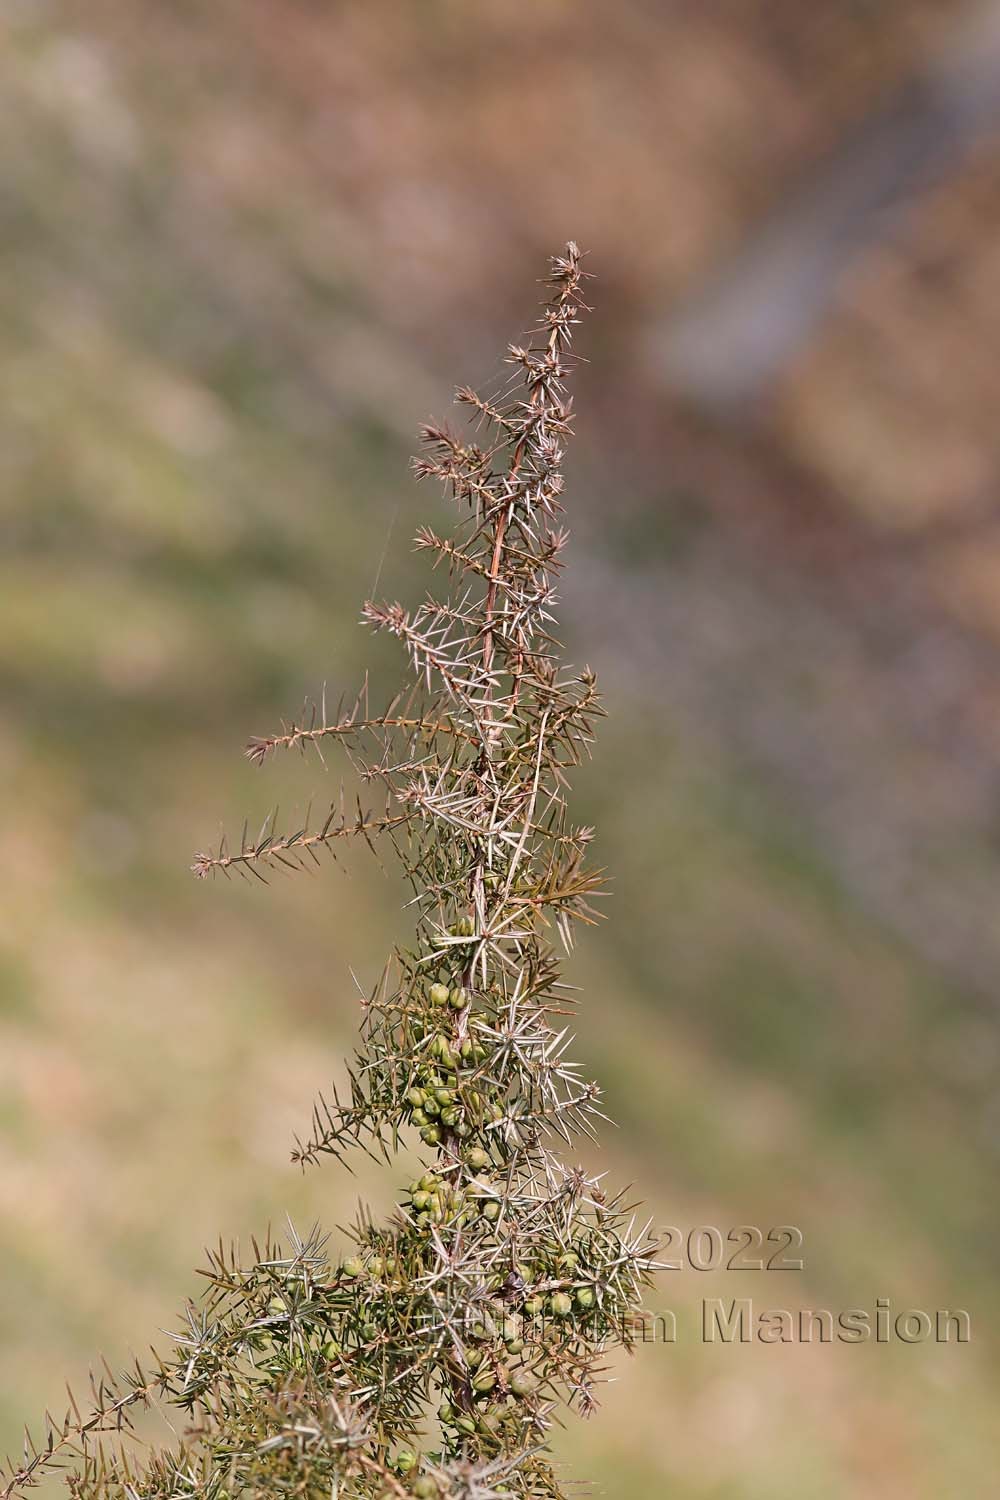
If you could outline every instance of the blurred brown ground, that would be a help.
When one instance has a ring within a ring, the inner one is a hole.
[[[997,1106],[1000,828],[1000,376],[1000,144],[988,121],[943,155],[926,87],[975,14],[960,4],[845,0],[833,9],[757,3],[317,4],[299,0],[69,6],[10,0],[2,25],[0,368],[0,660],[4,899],[0,916],[0,1433],[7,1441],[101,1350],[115,1364],[171,1323],[205,1239],[253,1233],[269,1220],[344,1222],[359,1185],[331,1170],[298,1178],[286,1153],[351,1036],[353,970],[368,984],[399,926],[397,889],[365,868],[258,889],[195,886],[183,873],[194,848],[280,800],[288,811],[337,787],[319,765],[250,770],[238,747],[322,686],[352,691],[367,661],[387,685],[396,662],[353,625],[383,557],[381,589],[412,598],[424,582],[407,537],[437,502],[404,472],[415,426],[447,408],[450,384],[488,378],[503,343],[526,321],[543,258],[571,234],[592,251],[595,313],[585,329],[570,519],[577,537],[566,585],[567,641],[602,672],[611,716],[579,793],[615,882],[608,923],[573,959],[587,998],[580,1033],[622,1127],[605,1146],[608,1170],[639,1183],[657,1220],[678,1225],[796,1222],[805,1231],[804,1275],[666,1274],[652,1303],[678,1309],[680,1340],[623,1366],[601,1417],[568,1433],[563,1451],[610,1496],[894,1498],[995,1495]],[[675,330],[706,329],[752,248],[881,131],[888,112],[912,170],[884,212],[855,214],[814,318],[764,378],[722,401],[669,355]],[[975,1335],[970,1347],[705,1348],[694,1331],[700,1297],[740,1295],[770,1306],[968,1306]],[[359,1189],[386,1204],[392,1184],[362,1173]]]

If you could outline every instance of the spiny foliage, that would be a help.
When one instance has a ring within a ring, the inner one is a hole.
[[[442,481],[461,513],[453,538],[422,528],[416,539],[457,580],[450,600],[428,599],[411,614],[398,604],[367,603],[364,619],[402,640],[412,667],[412,684],[382,712],[371,714],[366,690],[346,713],[314,715],[247,746],[256,763],[283,749],[340,741],[364,782],[384,789],[383,813],[335,807],[321,826],[263,835],[198,857],[195,872],[258,874],[305,865],[341,839],[389,837],[412,885],[416,924],[412,946],[397,951],[366,1007],[347,1097],[321,1100],[295,1157],[305,1164],[361,1147],[388,1160],[415,1133],[427,1158],[387,1224],[359,1217],[349,1258],[331,1261],[318,1229],[285,1248],[255,1245],[249,1265],[221,1249],[209,1258],[207,1296],[187,1311],[169,1357],[95,1380],[88,1404],[72,1408],[12,1472],[4,1497],[30,1489],[49,1467],[67,1465],[69,1491],[80,1500],[191,1500],[427,1497],[562,1496],[544,1441],[560,1400],[589,1413],[608,1344],[629,1341],[642,1287],[652,1273],[654,1247],[621,1198],[608,1199],[599,1180],[563,1163],[556,1147],[596,1128],[600,1094],[568,1058],[564,1014],[571,1008],[551,938],[568,945],[574,921],[592,922],[600,877],[584,862],[591,831],[568,821],[566,775],[588,749],[599,708],[593,675],[564,671],[552,633],[554,587],[566,534],[559,526],[572,335],[583,307],[580,253],[572,243],[553,260],[544,319],[526,344],[508,348],[513,375],[491,399],[463,389],[457,398],[474,416],[475,439],[428,427],[417,475]],[[190,1425],[176,1449],[134,1457],[128,1443],[134,1410],[159,1398],[186,1411]]]

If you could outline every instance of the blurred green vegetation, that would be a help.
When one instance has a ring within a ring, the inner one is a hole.
[[[441,505],[406,476],[407,432],[447,398],[446,378],[474,381],[492,368],[486,335],[522,321],[534,246],[513,246],[504,283],[480,321],[469,286],[459,297],[470,353],[452,327],[433,348],[418,346],[352,234],[350,190],[329,202],[300,165],[315,149],[315,117],[296,110],[277,16],[263,53],[226,54],[241,32],[228,5],[211,24],[189,7],[190,37],[143,5],[144,34],[118,7],[99,5],[85,35],[25,6],[7,39],[0,133],[7,271],[0,285],[0,657],[3,903],[0,909],[0,1448],[103,1354],[114,1364],[159,1335],[192,1290],[202,1244],[283,1221],[344,1223],[359,1192],[384,1208],[393,1182],[362,1162],[355,1180],[333,1168],[298,1176],[287,1157],[316,1092],[337,1075],[356,1020],[354,978],[368,987],[404,924],[398,887],[360,853],[319,877],[199,886],[185,872],[195,849],[280,805],[289,818],[338,794],[338,768],[290,760],[255,771],[239,755],[244,739],[297,712],[305,695],[353,693],[370,665],[375,699],[395,687],[394,652],[355,627],[371,585],[412,600],[428,581],[407,540]],[[570,975],[583,988],[579,1048],[605,1084],[615,1119],[599,1158],[615,1178],[634,1180],[656,1221],[679,1226],[797,1223],[805,1234],[804,1273],[665,1272],[653,1304],[677,1309],[681,1337],[618,1367],[601,1416],[559,1438],[560,1451],[608,1497],[669,1494],[679,1500],[987,1497],[995,1492],[996,1317],[996,1017],[875,919],[833,869],[819,841],[749,764],[709,743],[649,684],[622,672],[595,598],[573,614],[570,653],[604,667],[609,719],[578,785],[578,813],[598,825],[597,858],[613,875],[607,923],[581,940]],[[968,1307],[971,1346],[709,1347],[697,1337],[699,1301],[749,1295],[761,1306]],[[627,598],[636,570],[684,568],[686,540],[714,524],[696,494],[670,511],[625,514],[604,582]],[[616,536],[582,458],[569,471],[589,537]],[[583,403],[581,453],[616,439]]]

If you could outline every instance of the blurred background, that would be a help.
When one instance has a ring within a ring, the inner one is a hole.
[[[619,1363],[601,1415],[570,1427],[558,1446],[604,1495],[702,1500],[919,1500],[996,1494],[997,1314],[1000,805],[1000,9],[934,0],[719,0],[364,3],[4,0],[0,102],[0,779],[0,1449],[102,1354],[118,1365],[172,1324],[207,1242],[295,1222],[345,1223],[358,1194],[388,1205],[391,1177],[289,1167],[290,1140],[337,1069],[358,1020],[352,970],[367,988],[404,925],[399,890],[360,854],[341,871],[256,885],[194,882],[191,855],[279,802],[289,818],[337,793],[334,763],[247,765],[240,747],[322,690],[352,693],[370,663],[375,699],[392,690],[399,661],[355,624],[381,567],[380,591],[413,602],[427,581],[408,539],[443,510],[406,472],[419,422],[448,412],[452,385],[489,379],[505,343],[531,321],[545,258],[572,235],[591,251],[595,313],[582,334],[563,627],[571,658],[598,668],[610,717],[578,786],[577,815],[598,825],[597,857],[614,875],[608,923],[581,941],[570,976],[586,987],[579,1044],[620,1123],[599,1156],[615,1180],[635,1181],[658,1224],[802,1228],[803,1272],[664,1272],[651,1304],[676,1310],[679,1340]],[[701,1298],[752,1296],[756,1306],[968,1308],[972,1344],[706,1347],[697,1334]]]

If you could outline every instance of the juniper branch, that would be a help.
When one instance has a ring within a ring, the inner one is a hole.
[[[331,1258],[318,1228],[284,1248],[266,1241],[245,1264],[237,1249],[210,1254],[202,1303],[187,1309],[169,1352],[154,1367],[96,1381],[89,1411],[76,1407],[11,1469],[0,1500],[14,1500],[68,1460],[67,1486],[78,1500],[404,1500],[558,1499],[565,1494],[544,1447],[560,1402],[589,1413],[612,1345],[631,1346],[637,1308],[655,1265],[655,1242],[624,1200],[559,1153],[604,1122],[599,1088],[573,1063],[564,1018],[573,1008],[550,934],[568,948],[576,923],[594,923],[602,875],[586,863],[592,830],[569,823],[566,776],[588,751],[601,709],[593,674],[565,672],[552,629],[566,534],[561,525],[563,448],[571,430],[572,335],[584,310],[582,257],[573,243],[552,262],[545,311],[532,336],[508,347],[509,378],[493,394],[457,393],[478,430],[473,443],[441,426],[426,428],[417,477],[438,479],[460,510],[454,538],[421,527],[416,543],[457,580],[454,595],[418,605],[365,604],[365,622],[398,636],[408,655],[410,678],[381,714],[370,712],[367,687],[328,721],[325,704],[246,747],[255,764],[280,750],[340,745],[362,782],[381,782],[388,802],[380,815],[334,803],[323,825],[278,834],[276,813],[259,834],[196,857],[194,873],[258,875],[307,867],[344,840],[387,836],[412,890],[413,929],[368,997],[343,1099],[335,1089],[315,1105],[310,1133],[293,1154],[303,1167],[331,1155],[346,1165],[356,1149],[390,1164],[405,1144],[423,1152],[423,1172],[400,1191],[395,1213],[382,1225],[360,1211],[346,1259]],[[155,1397],[184,1410],[190,1425],[175,1448],[129,1451],[130,1408]]]

